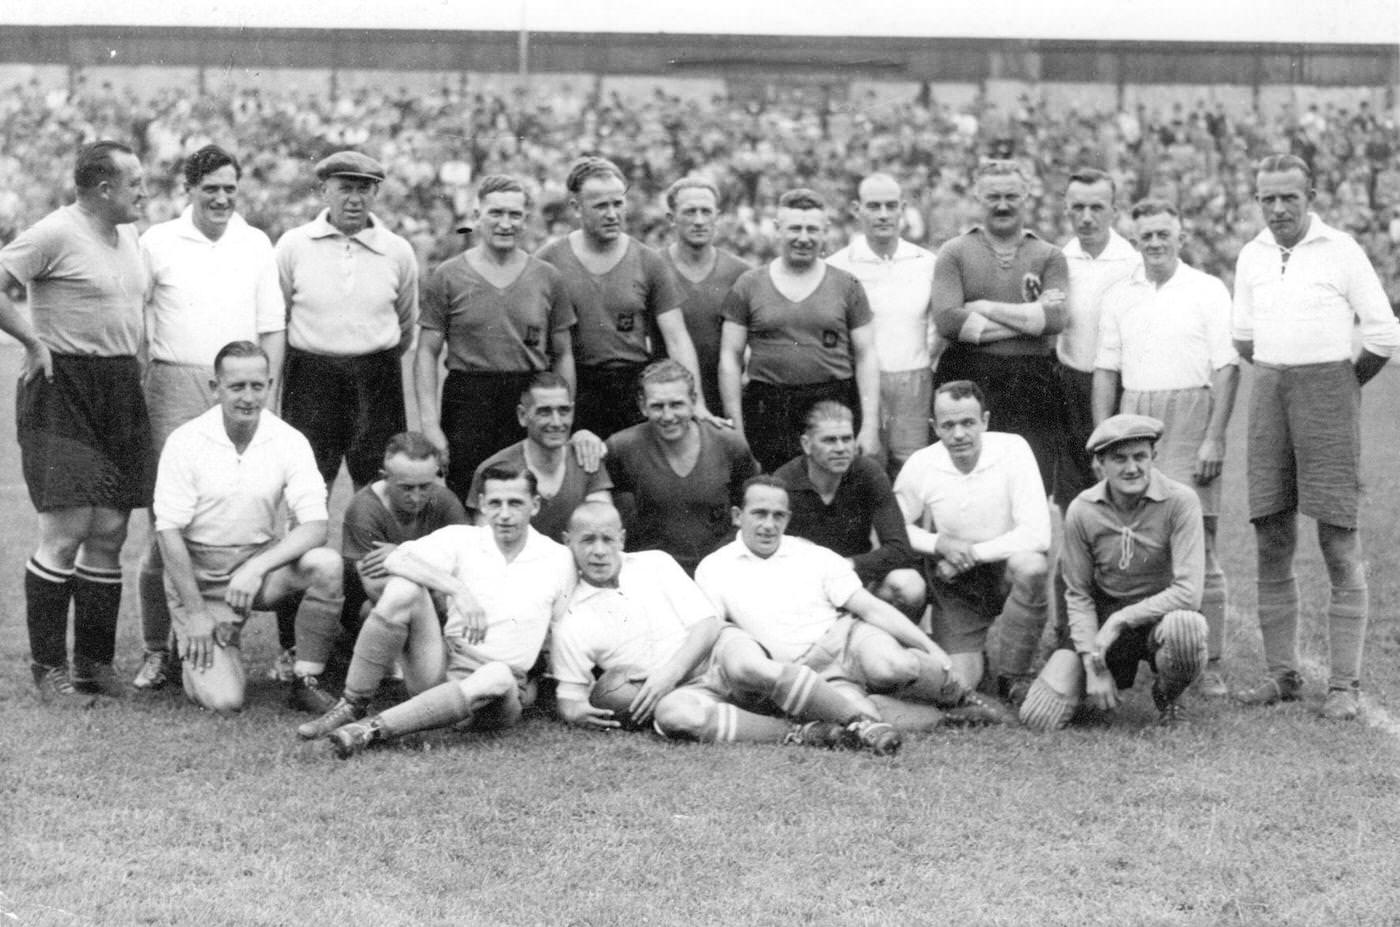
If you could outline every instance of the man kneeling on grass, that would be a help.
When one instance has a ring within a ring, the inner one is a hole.
[[[336,636],[342,603],[342,562],[339,554],[326,546],[328,517],[326,489],[307,438],[264,408],[273,383],[267,356],[258,344],[241,340],[222,347],[214,361],[212,386],[218,405],[172,432],[161,453],[153,507],[186,693],[202,707],[223,713],[242,709],[246,684],[239,644],[241,629],[252,609],[269,609],[304,593],[295,617],[297,651],[291,697],[293,708],[323,712],[335,701],[317,682]],[[284,500],[296,523],[280,540],[277,535],[278,509]]]
[[[1147,661],[1157,674],[1151,691],[1161,724],[1173,725],[1182,719],[1177,700],[1204,668],[1207,660],[1207,623],[1199,611],[1204,583],[1204,524],[1196,491],[1168,478],[1154,468],[1155,444],[1163,432],[1163,423],[1145,415],[1119,415],[1106,419],[1092,433],[1087,447],[1102,469],[1104,479],[1072,500],[1066,512],[1061,567],[1067,589],[1068,634],[1033,684],[1020,710],[1023,723],[1045,731],[1067,725],[1084,699],[1101,712],[1110,712],[1119,705],[1119,690],[1133,686],[1139,661]]]
[[[602,729],[643,725],[650,720],[666,736],[704,741],[784,742],[854,749],[865,747],[880,755],[894,754],[901,744],[897,731],[805,666],[775,662],[749,635],[719,620],[713,605],[670,555],[660,551],[623,553],[625,535],[618,512],[609,502],[585,502],[573,512],[565,537],[581,575],[568,610],[553,629],[551,654],[552,672],[558,682],[557,709],[567,723]],[[641,686],[629,704],[620,712],[590,704],[594,668],[609,671],[637,670],[630,678]]]
[[[483,526],[452,525],[400,546],[383,561],[390,578],[358,636],[342,699],[322,717],[297,729],[305,740],[328,736],[336,753],[344,759],[375,743],[413,732],[455,725],[481,729],[506,727],[516,723],[532,699],[527,690],[527,672],[537,658],[552,619],[562,613],[574,583],[574,566],[567,549],[530,528],[530,521],[540,504],[535,477],[527,468],[501,464],[483,472],[480,510],[487,522]],[[369,701],[397,659],[402,661],[406,688],[415,695],[408,701],[367,719]],[[448,624],[440,631],[430,592],[448,596]]]

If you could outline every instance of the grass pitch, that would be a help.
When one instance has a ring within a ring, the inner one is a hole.
[[[228,721],[197,712],[173,692],[106,703],[88,712],[40,708],[29,686],[21,577],[35,531],[12,440],[0,446],[0,505],[10,535],[0,558],[0,859],[0,925],[613,925],[1162,924],[1400,924],[1400,745],[1388,712],[1400,714],[1396,552],[1400,547],[1400,493],[1387,471],[1400,439],[1400,373],[1389,369],[1366,390],[1365,524],[1372,599],[1366,678],[1371,724],[1327,724],[1314,717],[1324,681],[1314,666],[1305,703],[1257,711],[1191,700],[1195,722],[1185,730],[1159,731],[1142,680],[1114,725],[1040,736],[1018,729],[911,736],[894,760],[789,747],[672,745],[643,735],[585,733],[536,716],[516,731],[486,738],[439,733],[342,763],[294,736],[298,715],[284,707],[282,687],[260,678],[276,651],[270,617],[255,623],[245,639],[255,681],[248,711]],[[1232,426],[1221,542],[1232,594],[1226,669],[1237,684],[1261,669],[1253,611],[1253,542],[1243,514],[1243,431],[1245,394]],[[1318,622],[1327,587],[1309,524],[1300,556],[1306,651],[1316,662],[1326,653]],[[132,601],[126,602],[119,650],[122,675],[134,673],[141,651]],[[0,376],[8,409],[19,353],[0,347]],[[144,519],[135,519],[126,558],[131,568],[145,536]]]

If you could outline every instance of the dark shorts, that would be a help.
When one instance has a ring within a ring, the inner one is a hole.
[[[1133,686],[1140,663],[1147,662],[1153,671],[1157,671],[1155,657],[1160,646],[1152,635],[1158,623],[1124,629],[1105,654],[1105,664],[1119,691],[1129,689]],[[1142,599],[1115,599],[1099,594],[1095,598],[1095,607],[1099,628],[1115,612]],[[1066,623],[1057,630],[1056,649],[1075,649]]]
[[[479,372],[449,371],[442,390],[440,424],[449,444],[449,461],[446,484],[462,499],[467,494],[476,468],[490,456],[525,437],[525,430],[520,426],[517,411],[521,394],[535,376],[535,372]]]
[[[150,423],[142,389],[139,365],[134,357],[95,357],[53,354],[53,380],[38,377],[17,387],[16,418],[23,473],[34,508],[41,513],[67,508],[96,506],[123,511],[150,506],[155,476]]]
[[[1061,447],[1056,463],[1054,494],[1056,504],[1062,511],[1081,492],[1098,482],[1093,469],[1092,455],[1085,449],[1094,427],[1092,413],[1092,375],[1060,364],[1055,367],[1060,390],[1062,424]]]
[[[858,432],[862,424],[858,391],[854,380],[848,379],[783,387],[753,380],[745,386],[742,399],[745,435],[753,455],[766,473],[771,473],[802,452],[799,437],[804,430],[804,419],[814,404],[829,399],[838,400],[852,409],[854,419],[853,426]]]
[[[981,652],[985,648],[988,631],[1002,611],[1011,588],[1010,581],[1006,574],[1006,561],[977,564],[948,583],[930,572],[926,575],[931,607],[931,638],[949,654]]]
[[[1018,434],[1028,442],[1036,459],[1045,492],[1049,494],[1054,486],[1057,461],[1064,442],[1059,378],[1056,373],[1057,362],[1049,355],[1005,355],[991,354],[965,346],[953,345],[942,355],[936,375],[938,384],[963,379],[975,381],[984,392],[991,430]]]
[[[646,364],[624,362],[605,366],[588,366],[580,365],[576,368],[577,386],[575,405],[574,431],[587,430],[604,439],[617,432],[644,421],[638,403],[638,379]]]
[[[354,486],[361,487],[379,477],[385,447],[392,436],[407,429],[399,353],[396,348],[363,356],[325,356],[287,347],[282,398],[282,418],[305,435],[313,449],[319,471],[328,484],[336,479],[343,456]]]

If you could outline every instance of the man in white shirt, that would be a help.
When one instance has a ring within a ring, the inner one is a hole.
[[[1056,504],[1063,511],[1077,495],[1096,483],[1090,455],[1083,449],[1095,425],[1092,412],[1092,388],[1103,297],[1113,285],[1128,277],[1142,260],[1131,244],[1115,231],[1116,211],[1116,185],[1111,175],[1094,168],[1080,168],[1070,176],[1065,193],[1065,209],[1076,235],[1062,247],[1069,273],[1066,322],[1056,340],[1057,368],[1063,403],[1063,448],[1058,456],[1054,492]]]
[[[853,274],[864,287],[873,317],[874,351],[880,374],[880,442],[888,457],[888,472],[894,475],[913,452],[930,444],[928,418],[932,395],[933,369],[941,343],[932,323],[930,308],[935,254],[901,238],[905,205],[898,183],[889,174],[875,173],[861,181],[852,210],[863,232],[827,260],[830,265]]]
[[[242,709],[246,681],[238,639],[251,610],[265,610],[286,599],[302,594],[295,625],[297,649],[290,703],[301,710],[324,711],[335,701],[318,683],[337,632],[342,604],[342,562],[339,553],[326,546],[328,517],[324,482],[320,479],[308,441],[301,434],[263,408],[273,386],[268,359],[257,344],[243,340],[226,345],[215,357],[213,390],[219,405],[173,431],[161,455],[154,499],[155,526],[164,561],[174,630],[183,664],[183,684],[190,698],[206,709],[226,714]],[[279,539],[279,507],[285,502],[295,525]]]
[[[1162,200],[1146,199],[1132,207],[1134,239],[1144,264],[1110,290],[1104,303],[1093,390],[1094,420],[1099,425],[1117,413],[1147,415],[1164,423],[1164,430],[1156,445],[1155,467],[1177,482],[1194,487],[1203,507],[1206,569],[1201,608],[1209,630],[1209,662],[1199,681],[1198,692],[1212,698],[1229,694],[1220,670],[1227,596],[1226,579],[1215,552],[1226,435],[1239,381],[1238,356],[1231,343],[1229,327],[1230,297],[1224,283],[1180,261],[1182,230],[1176,207]]]
[[[242,170],[235,156],[215,145],[206,146],[188,157],[184,165],[184,183],[190,204],[178,218],[152,226],[139,239],[148,274],[145,308],[149,358],[142,382],[151,421],[153,450],[158,457],[170,432],[215,405],[211,361],[223,345],[236,341],[255,341],[263,348],[274,371],[281,369],[285,345],[285,313],[272,246],[265,233],[248,225],[235,209]],[[169,644],[170,622],[158,543],[153,531],[150,546],[141,564],[138,585],[145,659],[133,683],[138,689],[158,689],[166,683],[170,670]],[[276,410],[275,397],[269,397],[270,409]]]
[[[977,688],[984,674],[986,637],[993,623],[999,623],[998,692],[1017,704],[1032,680],[1031,665],[1047,618],[1047,554],[1051,538],[1050,518],[1035,458],[1027,441],[1015,434],[987,431],[990,419],[982,390],[967,380],[942,384],[934,393],[934,424],[939,442],[915,454],[896,479],[894,490],[907,524],[912,548],[926,556],[933,640],[950,655],[955,674],[969,688]]]
[[[1297,542],[1297,512],[1317,520],[1319,543],[1331,582],[1328,617],[1330,661],[1329,691],[1321,713],[1328,719],[1351,720],[1359,715],[1359,683],[1369,598],[1358,532],[1361,386],[1375,376],[1400,346],[1400,327],[1373,268],[1357,243],[1309,210],[1314,194],[1311,172],[1305,161],[1291,155],[1270,155],[1259,164],[1255,192],[1268,227],[1241,249],[1235,275],[1233,335],[1238,353],[1256,366],[1250,408],[1248,460],[1249,508],[1256,535],[1258,570],[1258,611],[1269,677],[1258,686],[1236,694],[1246,704],[1266,705],[1299,698],[1302,684],[1297,658],[1298,590],[1292,566]],[[1360,355],[1352,358],[1352,332],[1359,321]]]
[[[484,472],[481,505],[486,525],[452,525],[399,546],[383,563],[391,577],[358,635],[342,699],[322,717],[297,729],[304,739],[328,736],[337,755],[345,759],[376,743],[413,732],[469,723],[474,730],[513,726],[534,697],[526,676],[539,654],[551,621],[561,616],[574,584],[574,562],[565,548],[529,527],[539,499],[535,477],[527,468],[498,465]],[[366,718],[370,700],[397,660],[402,663],[405,685],[414,697],[371,718]],[[431,592],[448,597],[447,625],[440,630]]]

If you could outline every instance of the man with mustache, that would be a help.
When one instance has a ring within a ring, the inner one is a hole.
[[[1093,417],[1098,424],[1118,413],[1147,415],[1163,422],[1163,433],[1156,443],[1156,468],[1174,481],[1196,488],[1204,518],[1205,579],[1200,607],[1209,627],[1209,661],[1200,679],[1199,692],[1207,697],[1221,697],[1229,694],[1220,671],[1227,595],[1225,576],[1215,553],[1216,530],[1221,509],[1221,492],[1226,433],[1239,381],[1238,355],[1229,341],[1229,293],[1222,282],[1180,261],[1182,230],[1176,207],[1162,200],[1146,199],[1132,206],[1133,236],[1144,263],[1125,280],[1117,284],[1105,298],[1093,389]]]

